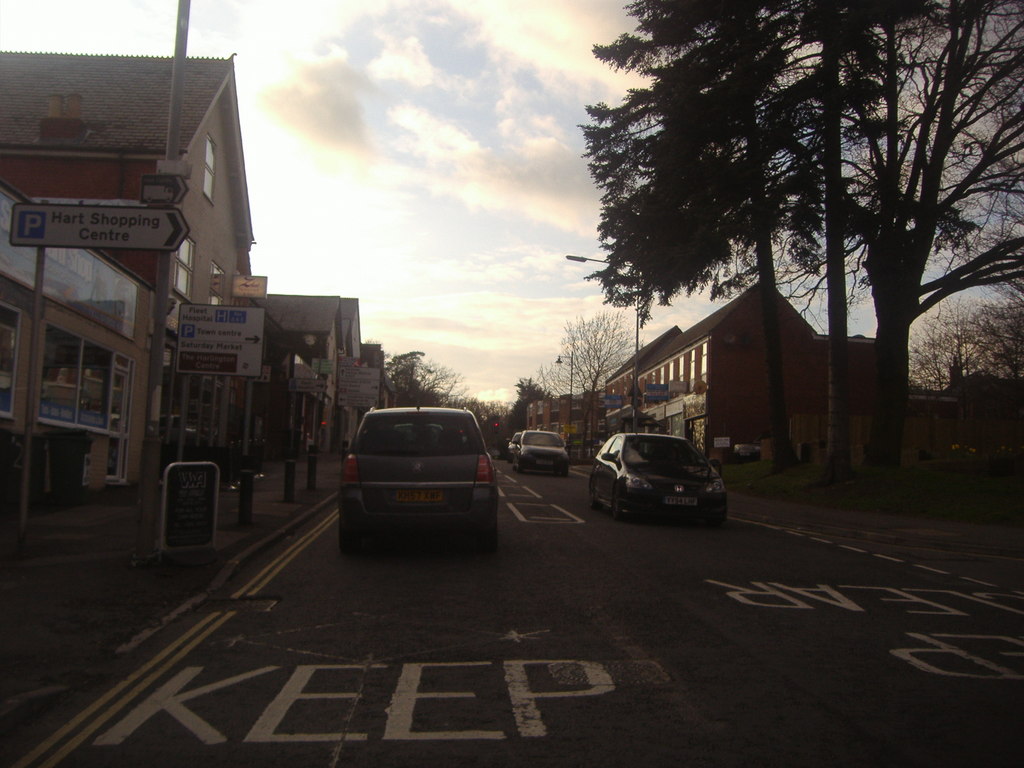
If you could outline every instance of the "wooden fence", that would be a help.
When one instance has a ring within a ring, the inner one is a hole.
[[[908,465],[931,459],[954,459],[976,457],[988,457],[1004,454],[1024,454],[1024,421],[969,419],[965,420],[913,417],[906,420],[903,440],[902,463]],[[816,415],[796,415],[791,417],[791,439],[802,460],[823,464],[827,451],[827,417]],[[870,434],[871,416],[855,416],[850,419],[851,448],[854,465],[863,463],[864,449]]]

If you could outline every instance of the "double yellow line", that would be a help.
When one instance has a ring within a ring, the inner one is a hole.
[[[164,648],[145,664],[119,683],[14,764],[10,768],[27,768],[36,764],[40,768],[51,768],[61,762],[119,712],[131,703],[234,616],[238,611],[218,611],[205,616],[181,636]],[[273,580],[292,560],[335,523],[336,517],[332,511],[263,569],[243,587],[231,595],[232,599],[249,598],[255,596]]]
[[[297,540],[286,550],[269,564],[247,584],[231,595],[232,599],[249,598],[256,595],[265,587],[301,552],[336,522],[336,516],[332,510],[308,532]]]

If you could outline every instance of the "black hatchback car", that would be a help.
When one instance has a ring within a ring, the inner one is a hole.
[[[339,543],[342,553],[358,551],[364,535],[377,533],[418,532],[467,532],[475,536],[482,550],[495,551],[498,542],[497,511],[499,494],[493,465],[475,417],[470,411],[444,408],[390,408],[366,412],[344,463],[339,502]]]
[[[621,519],[631,513],[659,515],[681,519],[701,519],[712,525],[721,525],[727,518],[727,494],[721,477],[700,451],[684,438],[660,434],[627,433],[614,435],[602,446],[594,460],[589,483],[591,506],[597,510],[607,505],[615,519]]]

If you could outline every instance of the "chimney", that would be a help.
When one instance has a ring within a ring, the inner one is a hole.
[[[84,122],[81,118],[81,97],[78,93],[68,95],[65,103],[65,98],[58,94],[54,94],[49,97],[48,104],[48,115],[40,120],[40,141],[53,143],[68,142],[80,143],[86,134]]]

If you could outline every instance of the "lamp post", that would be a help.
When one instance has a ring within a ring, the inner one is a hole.
[[[638,364],[640,317],[640,295],[637,291],[635,305],[635,335],[631,400],[633,431],[638,431]],[[583,263],[592,262],[608,264],[607,260],[567,254],[565,258],[570,261]]]

